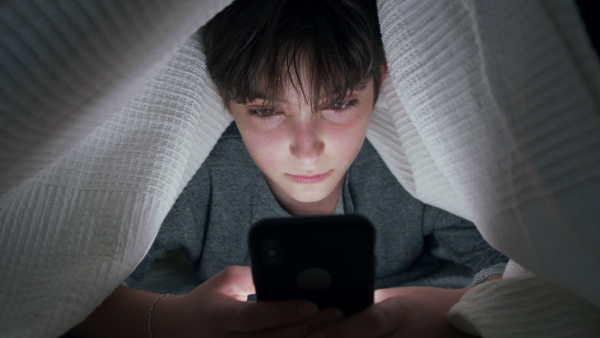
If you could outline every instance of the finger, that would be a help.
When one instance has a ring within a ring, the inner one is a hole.
[[[318,314],[318,309],[315,303],[303,300],[293,300],[277,302],[262,302],[252,303],[246,302],[247,295],[255,291],[249,267],[234,266],[223,270],[208,281],[206,286],[216,289],[218,299],[213,300],[213,304],[218,304],[210,309],[209,317],[214,324],[219,326],[226,330],[236,332],[247,332],[258,331],[307,321]]]
[[[270,302],[264,301],[253,303],[248,302],[244,303],[238,303],[238,306],[232,308],[228,314],[231,319],[227,325],[229,330],[239,332],[245,332],[260,331],[272,328],[281,327],[299,323],[305,322],[317,316],[319,312],[317,306],[312,302],[304,300],[287,300],[285,301]]]
[[[300,324],[296,324],[264,331],[257,333],[256,336],[262,338],[284,338],[305,337],[312,331],[327,324],[333,323],[343,319],[344,317],[342,311],[336,308],[328,308],[320,311],[318,315],[312,319],[306,322]]]
[[[248,295],[255,293],[255,287],[253,281],[250,267],[244,266],[232,266],[225,269],[207,281],[216,291],[236,300],[242,301],[246,301]]]
[[[385,289],[379,289],[375,290],[374,295],[374,301],[375,303],[379,303],[390,298],[398,296],[404,294],[407,289],[408,288],[389,288]]]
[[[347,319],[330,324],[316,330],[307,337],[312,338],[333,338],[337,337],[358,338],[381,337],[395,330],[399,327],[403,325],[406,319],[402,314],[406,313],[400,296],[395,298],[391,298],[380,303],[372,305],[363,311]]]

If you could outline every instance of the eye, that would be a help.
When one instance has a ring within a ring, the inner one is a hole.
[[[281,113],[281,110],[276,108],[251,108],[248,110],[248,114],[251,115],[259,117],[270,117],[278,114]]]
[[[347,100],[338,102],[334,102],[327,104],[327,106],[323,108],[324,110],[328,109],[338,111],[342,111],[348,108],[355,106],[358,102],[358,100],[354,99],[352,100]]]
[[[339,110],[344,108],[348,106],[349,104],[349,102],[347,101],[342,101],[344,102],[339,102],[331,104],[330,107],[331,108],[335,110]]]

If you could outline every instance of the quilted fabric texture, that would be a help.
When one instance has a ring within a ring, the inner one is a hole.
[[[0,337],[57,337],[87,316],[134,268],[148,249],[166,213],[230,121],[204,69],[201,44],[195,31],[230,1],[182,1],[25,1],[4,1],[0,6],[0,245]],[[378,6],[389,71],[368,135],[398,180],[419,199],[471,220],[494,247],[540,278],[536,289],[547,289],[550,295],[567,292],[591,304],[587,309],[600,308],[600,211],[597,207],[600,188],[600,71],[573,4],[565,1],[461,1],[380,0]],[[521,286],[517,273],[505,275],[507,286],[496,291],[511,294]],[[542,312],[528,323],[532,327],[553,320],[554,312]],[[488,300],[484,295],[471,298],[459,312],[478,308],[477,299]],[[486,337],[488,328],[471,321],[472,327]],[[561,328],[568,337],[568,325]],[[513,292],[510,277],[515,277]]]

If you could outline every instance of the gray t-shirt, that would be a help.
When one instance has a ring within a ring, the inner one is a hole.
[[[142,280],[151,265],[162,252],[184,249],[188,252],[190,265],[199,282],[203,282],[220,271],[232,265],[251,265],[246,239],[250,228],[259,219],[290,216],[278,203],[269,188],[260,170],[254,163],[247,152],[236,125],[232,123],[223,134],[201,167],[186,186],[164,221],[155,241],[147,255],[126,281],[131,287]],[[440,209],[424,204],[410,195],[401,185],[389,170],[369,141],[365,140],[364,145],[346,175],[342,198],[344,213],[364,215],[372,222],[376,230],[377,288],[397,286],[437,272],[443,266],[444,262],[432,254],[430,249],[433,244],[451,261],[469,267],[473,274],[504,262],[508,259],[488,245],[472,223]]]

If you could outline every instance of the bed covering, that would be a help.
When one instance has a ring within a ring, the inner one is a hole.
[[[450,1],[380,0],[378,4],[389,71],[368,135],[398,180],[417,198],[473,221],[489,243],[512,259],[503,280],[475,287],[453,308],[450,318],[455,325],[486,337],[590,337],[599,335],[600,281],[600,106],[600,70],[573,3],[561,0]],[[12,0],[0,2],[0,337],[57,337],[87,316],[135,267],[151,244],[166,213],[230,121],[205,71],[197,29],[228,4],[229,0],[106,0],[102,1]]]

